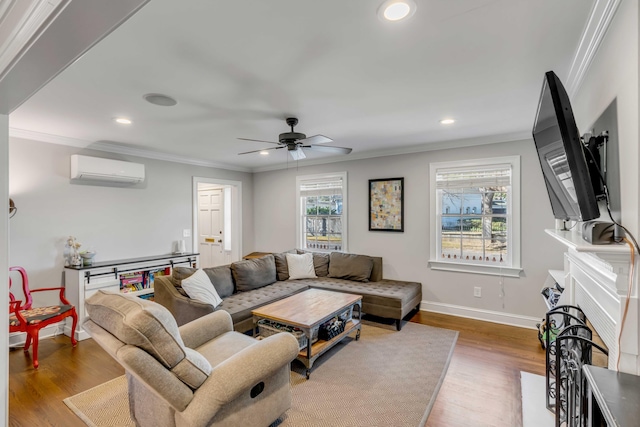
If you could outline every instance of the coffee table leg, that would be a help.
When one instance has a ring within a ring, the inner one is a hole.
[[[312,351],[312,330],[307,330],[309,331],[305,331],[308,340],[307,345],[307,360],[306,379],[308,380],[310,377],[311,368],[312,364],[312,357],[311,359]]]

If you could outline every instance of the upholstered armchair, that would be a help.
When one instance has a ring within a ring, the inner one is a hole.
[[[261,340],[233,331],[231,317],[226,311],[217,311],[179,327],[170,312],[159,304],[124,294],[99,291],[85,302],[90,317],[83,325],[92,338],[125,368],[128,384],[130,411],[138,426],[268,426],[289,408],[291,403],[290,376],[290,363],[298,353],[298,341],[290,334],[280,333]]]

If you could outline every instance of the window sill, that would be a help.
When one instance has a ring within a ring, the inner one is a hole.
[[[470,264],[446,262],[431,260],[429,262],[430,269],[438,270],[480,274],[519,278],[523,269],[518,267],[508,267],[486,266]]]

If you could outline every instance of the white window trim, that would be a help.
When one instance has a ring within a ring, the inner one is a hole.
[[[520,156],[501,157],[434,163],[430,163],[430,256],[429,265],[430,269],[511,277],[519,278],[522,271],[520,247],[521,247],[521,228],[520,195],[521,191],[520,166]],[[436,173],[438,169],[445,169],[461,167],[473,167],[510,163],[512,167],[512,190],[509,205],[511,216],[510,232],[508,236],[511,250],[512,266],[508,267],[470,264],[448,261],[442,261],[438,260],[437,240],[439,225],[437,210],[438,206],[436,186]]]
[[[342,182],[342,193],[343,197],[342,212],[342,248],[341,252],[348,252],[348,199],[347,176],[347,172],[335,172],[337,173],[332,173],[296,176],[296,244],[298,248],[303,248],[304,244],[303,237],[301,220],[302,216],[302,208],[300,198],[300,187],[301,181],[321,179],[341,178]]]

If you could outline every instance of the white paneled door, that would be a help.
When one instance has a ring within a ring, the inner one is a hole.
[[[223,188],[216,189],[198,190],[198,239],[201,268],[213,267],[225,264],[225,256],[223,248],[224,212],[224,205]]]

